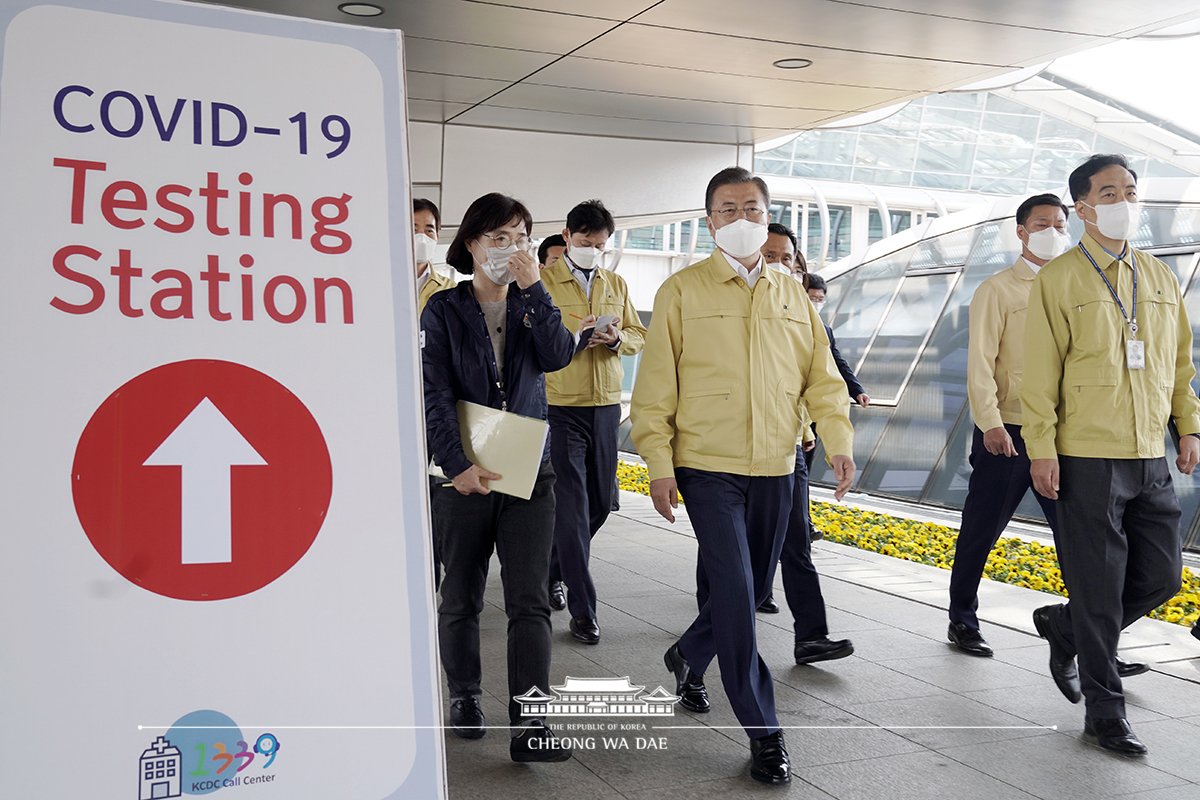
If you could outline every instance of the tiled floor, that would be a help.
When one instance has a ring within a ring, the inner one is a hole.
[[[980,597],[984,634],[997,651],[993,660],[958,655],[945,643],[948,572],[820,541],[814,548],[834,638],[851,637],[857,650],[849,658],[801,668],[792,664],[791,614],[758,615],[760,650],[775,676],[777,706],[792,758],[795,779],[786,787],[767,787],[749,779],[747,741],[726,701],[715,662],[706,677],[714,710],[703,716],[678,709],[672,718],[558,718],[559,734],[583,740],[570,762],[519,766],[509,761],[507,730],[495,729],[476,742],[446,735],[449,796],[454,800],[485,798],[735,798],[761,795],[874,800],[941,798],[1043,798],[1047,800],[1117,797],[1157,800],[1200,798],[1200,644],[1182,627],[1143,619],[1122,636],[1122,656],[1154,663],[1154,671],[1125,681],[1129,720],[1152,753],[1144,760],[1126,760],[1082,743],[1083,707],[1070,705],[1055,688],[1047,672],[1048,647],[1034,633],[1029,613],[1052,597],[984,580]],[[622,511],[614,514],[593,543],[593,574],[601,602],[602,643],[592,647],[573,642],[568,633],[566,612],[554,613],[553,686],[568,677],[628,677],[634,686],[675,688],[661,656],[694,618],[695,541],[684,513],[673,526],[658,518],[646,498],[622,492]],[[483,620],[484,710],[490,721],[503,724],[507,711],[505,618],[501,604],[498,566],[494,561]]]

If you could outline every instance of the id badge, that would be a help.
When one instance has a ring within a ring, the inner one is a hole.
[[[1144,342],[1140,340],[1126,340],[1127,360],[1127,368],[1131,370],[1142,370],[1146,369],[1145,358]]]

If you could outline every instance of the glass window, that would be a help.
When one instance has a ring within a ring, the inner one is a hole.
[[[829,301],[838,303],[836,314],[829,316],[830,326],[834,331],[840,353],[852,367],[858,363],[901,279],[915,248],[910,247],[858,268],[851,273],[828,283]],[[844,288],[840,285],[844,280],[849,284]]]
[[[1085,156],[1079,152],[1067,150],[1036,149],[1033,155],[1030,172],[1030,176],[1033,180],[1048,182],[1059,187],[1065,187],[1070,173],[1084,160]]]
[[[888,229],[884,230],[878,210],[870,209],[868,217],[868,242],[873,243],[894,234],[911,228],[912,212],[908,211],[889,211],[889,224]]]
[[[975,143],[982,116],[975,112],[926,107],[923,117],[921,128],[921,139],[954,142]]]
[[[970,183],[970,189],[977,192],[1010,195],[1022,195],[1027,194],[1028,181],[1021,179],[1009,179],[990,177],[978,177],[972,179]]]
[[[913,185],[930,188],[961,190],[967,190],[969,186],[969,178],[965,175],[959,175],[924,173],[914,173]]]
[[[1031,145],[1036,141],[1039,124],[1038,116],[1022,116],[1007,114],[984,113],[979,142],[992,144],[1026,146]]]
[[[766,174],[789,175],[791,168],[791,161],[765,157],[756,155],[754,171],[760,173]]]
[[[1027,106],[1017,102],[1000,96],[996,94],[988,93],[986,101],[986,111],[991,112],[1011,113],[1037,116],[1039,112]]]
[[[853,171],[853,180],[856,182],[889,185],[907,186],[912,184],[912,173],[907,171],[878,169],[859,167],[855,167]]]
[[[1195,173],[1190,172],[1179,167],[1156,159],[1149,159],[1146,170],[1147,177],[1195,177]]]
[[[974,175],[1012,179],[1015,178],[1024,179],[1028,177],[1033,153],[1032,149],[1024,147],[1015,147],[986,145],[978,145],[974,165]]]
[[[925,101],[926,107],[937,107],[958,109],[981,110],[985,107],[987,92],[978,92],[969,94],[955,93],[937,94],[926,96]]]
[[[849,180],[852,174],[852,168],[848,166],[814,163],[802,161],[796,161],[792,163],[791,175],[799,177],[809,177],[836,180]]]
[[[854,428],[853,455],[856,465],[862,465],[867,463],[884,429],[891,414],[891,409],[868,408],[863,410],[854,405],[851,411],[851,420]],[[811,482],[828,486],[835,486],[836,482],[832,468],[826,463],[823,445],[818,444],[813,466],[813,471],[809,478]],[[819,423],[817,433],[820,433]],[[840,338],[838,344],[840,350]]]
[[[971,227],[921,241],[916,245],[917,251],[909,267],[910,270],[962,265],[965,262],[978,235],[978,227]]]
[[[1095,134],[1091,131],[1048,115],[1042,114],[1037,143],[1040,148],[1055,151],[1069,151],[1075,153],[1076,164],[1083,159],[1077,154],[1094,152],[1093,145]]]
[[[880,168],[909,170],[913,167],[916,151],[916,140],[885,136],[864,134],[860,136],[854,162],[857,165]]]
[[[629,250],[663,251],[665,246],[665,226],[654,226],[628,230],[625,247]]]
[[[906,276],[895,300],[869,349],[857,365],[851,362],[864,386],[870,386],[879,400],[896,400],[903,381],[918,355],[920,346],[936,321],[947,295],[957,278],[957,274]]]
[[[690,246],[690,239],[693,230],[698,231],[698,237],[694,251],[694,255],[706,255],[712,253],[716,248],[705,219],[696,219],[682,223],[681,248],[685,254]]]
[[[775,201],[770,204],[770,221],[782,224],[795,232],[795,227],[792,221],[792,203],[789,201]]]
[[[902,110],[887,118],[871,125],[861,127],[858,130],[894,137],[914,138],[918,135],[923,112],[923,105],[919,102],[914,102]]]
[[[834,164],[847,164],[852,163],[857,135],[854,131],[829,130],[812,130],[806,132],[794,140],[795,149],[793,159],[799,161],[816,161]]]
[[[922,172],[970,174],[975,152],[974,145],[956,142],[945,142],[923,141],[919,143],[916,169],[919,177]]]
[[[825,263],[831,263],[849,255],[851,227],[851,208],[842,206],[828,206],[829,226],[833,232],[825,259]],[[819,263],[824,232],[821,225],[821,216],[815,207],[810,207],[808,217],[808,246],[805,254],[806,260],[815,269]]]

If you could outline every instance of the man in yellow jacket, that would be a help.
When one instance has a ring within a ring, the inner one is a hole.
[[[733,710],[750,739],[752,777],[765,783],[789,782],[790,764],[775,709],[772,676],[757,651],[754,611],[769,593],[791,509],[794,464],[804,402],[820,426],[838,483],[836,496],[840,499],[853,483],[852,437],[843,382],[834,363],[823,327],[800,282],[764,266],[760,250],[767,237],[769,193],[766,183],[740,167],[730,167],[710,179],[706,194],[707,223],[718,248],[711,256],[668,277],[656,295],[651,326],[633,394],[632,438],[648,467],[652,500],[657,511],[671,523],[682,492],[710,582],[710,595],[694,622],[664,657],[684,709],[705,713],[710,708],[702,678],[713,657],[718,659],[723,684]]]
[[[1135,175],[1121,155],[1094,155],[1072,173],[1068,185],[1086,232],[1078,245],[1046,265],[1034,280],[1026,316],[1024,378],[1020,392],[1023,420],[1022,434],[1030,456],[1033,487],[1044,496],[1057,501],[1061,567],[1070,602],[1039,608],[1033,615],[1038,632],[1050,643],[1050,672],[1060,690],[1074,703],[1086,698],[1084,737],[1109,751],[1136,757],[1148,752],[1128,725],[1115,655],[1120,631],[1177,593],[1181,580],[1180,509],[1165,456],[1164,438],[1172,417],[1181,436],[1176,467],[1190,475],[1200,458],[1200,404],[1193,390],[1192,334],[1177,279],[1165,263],[1131,247],[1140,219]]]
[[[417,276],[418,296],[418,315],[423,311],[428,300],[434,293],[454,286],[456,282],[434,270],[431,263],[437,243],[440,230],[440,212],[436,204],[427,199],[417,198],[413,200],[414,212],[414,259]]]
[[[1024,369],[1024,337],[1026,310],[1034,278],[1045,264],[1065,251],[1070,243],[1066,232],[1068,209],[1056,194],[1040,194],[1022,201],[1015,216],[1017,234],[1022,244],[1021,254],[1013,265],[987,278],[975,291],[969,311],[968,393],[974,426],[970,457],[971,473],[950,577],[948,639],[960,652],[979,657],[991,657],[994,652],[981,633],[978,617],[978,588],[990,553],[1032,485],[1029,460],[1021,433],[1021,407],[1018,394]],[[1034,496],[1057,539],[1058,526],[1054,501],[1035,492]]]
[[[586,644],[598,644],[600,636],[596,607],[596,592],[589,568],[591,539],[605,522],[612,505],[617,464],[617,442],[623,374],[621,356],[638,354],[642,348],[646,331],[631,303],[625,280],[601,265],[606,243],[616,229],[613,217],[599,200],[591,200],[575,206],[566,218],[566,252],[552,265],[542,270],[542,282],[563,317],[563,324],[577,336],[578,349],[568,367],[546,374],[551,457],[556,477],[555,533],[550,568],[550,604],[557,610],[563,609],[563,583],[567,588],[565,600],[571,614],[569,626],[572,637]]]

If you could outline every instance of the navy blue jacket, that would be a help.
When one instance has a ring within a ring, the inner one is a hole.
[[[544,420],[548,417],[544,373],[563,369],[572,359],[575,344],[573,335],[563,326],[560,313],[540,281],[523,290],[510,283],[506,303],[507,310],[503,384],[500,377],[486,323],[471,282],[466,280],[455,287],[436,293],[430,298],[421,317],[421,342],[427,438],[433,459],[451,479],[472,466],[462,448],[455,402],[463,400]],[[550,458],[548,438],[542,460]]]
[[[855,401],[860,394],[864,394],[865,390],[849,365],[837,349],[834,335],[830,326],[825,325],[833,357],[841,375],[847,386],[850,397]]]

